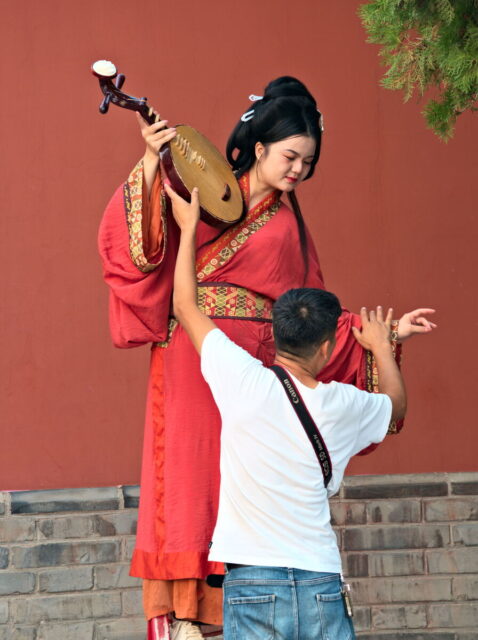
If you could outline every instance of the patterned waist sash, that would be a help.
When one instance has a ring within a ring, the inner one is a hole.
[[[236,318],[259,321],[272,322],[272,312],[273,300],[245,288],[236,286],[228,283],[198,283],[198,305],[201,311],[206,315],[212,318]]]
[[[272,309],[274,301],[269,298],[242,287],[227,283],[198,283],[198,306],[204,314],[212,318],[233,318],[272,323]],[[168,338],[163,342],[153,343],[153,347],[167,347],[171,339],[172,334],[178,323],[175,317],[170,317],[168,327]]]

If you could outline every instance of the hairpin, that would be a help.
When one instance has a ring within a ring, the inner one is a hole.
[[[242,115],[240,119],[242,122],[246,122],[252,119],[254,115],[254,110],[249,110]]]
[[[254,117],[254,109],[251,109],[243,114],[240,119],[243,122],[247,122]],[[322,133],[324,132],[324,120],[323,116],[317,108],[317,112],[319,113],[319,127]],[[250,94],[248,99],[252,102],[263,100],[263,96],[259,96],[254,94]]]

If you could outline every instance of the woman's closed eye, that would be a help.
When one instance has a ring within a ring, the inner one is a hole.
[[[284,156],[287,160],[291,161],[295,160],[297,156],[293,156],[284,154]],[[312,163],[312,159],[305,159],[304,161],[303,159],[303,164],[310,166]]]

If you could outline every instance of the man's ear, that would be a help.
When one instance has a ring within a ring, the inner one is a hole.
[[[322,360],[327,361],[329,356],[330,346],[330,340],[326,340],[320,344],[319,348],[319,352]]]
[[[324,362],[328,362],[332,354],[336,344],[335,334],[334,336],[322,342],[319,348],[319,351],[324,361]]]

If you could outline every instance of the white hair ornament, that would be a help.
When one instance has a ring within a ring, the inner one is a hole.
[[[254,109],[251,109],[243,114],[240,119],[243,122],[247,122],[254,117]],[[250,94],[248,99],[252,102],[256,102],[262,100],[264,96],[259,96],[254,94]],[[319,121],[319,127],[322,133],[324,132],[324,120],[323,116],[317,108],[317,112],[320,114]]]
[[[254,109],[253,109],[246,112],[241,116],[241,120],[242,122],[246,122],[252,119],[254,115]],[[254,102],[259,101],[263,99],[263,96],[259,96],[254,94],[250,94],[248,99],[252,102]]]

